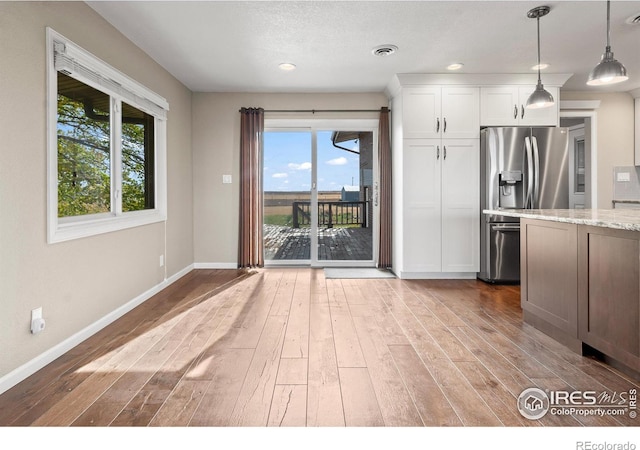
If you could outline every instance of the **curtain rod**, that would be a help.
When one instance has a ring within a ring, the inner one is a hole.
[[[325,109],[319,110],[313,109],[307,110],[264,110],[265,113],[313,113],[311,114],[320,113],[332,113],[355,112],[362,113],[369,112],[373,113],[382,111],[379,109]],[[392,110],[388,109],[386,110],[389,112]],[[242,112],[242,108],[241,110],[238,112]]]

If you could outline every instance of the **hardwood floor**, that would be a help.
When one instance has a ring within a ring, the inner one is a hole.
[[[231,270],[196,270],[32,376],[0,396],[0,426],[235,426],[285,427],[384,426],[394,427],[437,426],[605,426],[638,425],[629,415],[615,417],[547,415],[539,420],[527,420],[519,414],[515,401],[524,388],[625,391],[640,387],[631,378],[596,360],[581,357],[521,321],[518,286],[492,286],[473,280],[325,279],[322,269],[270,268],[249,273]]]

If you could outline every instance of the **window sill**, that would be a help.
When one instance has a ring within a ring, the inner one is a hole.
[[[108,233],[165,221],[167,215],[157,210],[146,211],[130,212],[117,217],[112,216],[104,217],[98,217],[88,220],[76,220],[63,223],[56,218],[53,224],[50,224],[48,236],[48,243],[51,244]]]

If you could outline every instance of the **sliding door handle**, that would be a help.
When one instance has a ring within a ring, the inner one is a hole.
[[[375,192],[374,197],[374,206],[378,206],[379,187],[378,182],[375,182],[374,189]]]

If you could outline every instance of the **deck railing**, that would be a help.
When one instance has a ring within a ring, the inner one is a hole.
[[[318,204],[318,226],[325,226],[330,229],[335,225],[339,226],[350,225],[361,225],[362,228],[367,228],[368,208],[368,202],[364,201],[320,201]],[[298,228],[305,225],[310,225],[311,221],[311,202],[307,201],[294,201],[292,204],[292,214],[293,228]]]

